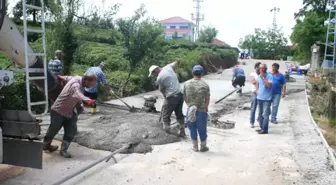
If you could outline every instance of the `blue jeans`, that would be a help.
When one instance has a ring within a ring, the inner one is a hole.
[[[196,120],[197,121],[193,122],[188,121],[188,112],[187,110],[186,119],[187,125],[190,131],[190,135],[191,139],[196,140],[197,140],[197,136],[199,135],[201,141],[203,141],[207,139],[207,120],[208,116],[207,112],[204,112],[196,111]]]
[[[262,130],[266,133],[268,133],[269,118],[271,109],[271,102],[273,101],[263,100],[258,100],[259,116],[259,122],[261,130]]]
[[[250,124],[253,126],[255,122],[255,115],[258,103],[257,99],[257,95],[253,93],[251,96],[251,103],[250,118]]]
[[[277,119],[277,114],[278,110],[281,97],[281,95],[279,94],[274,94],[272,97],[272,104],[271,119],[272,121],[276,121]]]

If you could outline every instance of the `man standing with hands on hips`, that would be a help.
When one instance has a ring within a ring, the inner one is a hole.
[[[272,86],[273,76],[271,73],[267,72],[267,65],[265,64],[260,64],[259,68],[260,70],[260,74],[258,77],[256,89],[258,103],[259,113],[258,119],[259,118],[260,129],[255,131],[257,131],[259,135],[260,134],[268,134],[268,128],[269,122],[270,110],[272,99]]]

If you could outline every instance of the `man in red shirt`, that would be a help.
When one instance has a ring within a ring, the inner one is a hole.
[[[77,123],[78,113],[76,107],[76,105],[83,102],[85,104],[89,106],[94,104],[94,100],[92,100],[83,95],[85,87],[89,88],[94,86],[96,83],[96,77],[93,73],[89,73],[82,77],[78,76],[70,76],[58,77],[66,82],[66,84],[62,91],[53,104],[51,108],[50,114],[51,118],[49,127],[44,140],[43,150],[47,150],[51,152],[58,150],[58,146],[51,145],[51,142],[62,127],[64,128],[64,134],[60,152],[60,155],[70,159],[71,155],[67,151],[70,144],[74,137],[77,132]]]

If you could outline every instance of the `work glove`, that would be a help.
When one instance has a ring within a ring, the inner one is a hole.
[[[94,104],[95,102],[95,100],[91,100],[91,99],[87,101],[88,105],[90,106]]]
[[[64,84],[64,80],[65,80],[63,76],[61,75],[57,75],[57,77],[60,81],[57,83],[61,86],[65,85]]]

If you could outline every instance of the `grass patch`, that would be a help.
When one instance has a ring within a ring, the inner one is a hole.
[[[335,126],[331,123],[329,119],[324,116],[313,114],[313,117],[320,129],[321,127],[322,131],[322,132],[324,136],[330,147],[336,150],[336,126]]]

